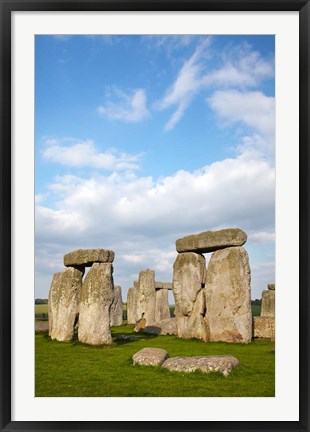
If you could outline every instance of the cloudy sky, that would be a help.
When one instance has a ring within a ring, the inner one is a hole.
[[[275,141],[274,36],[101,36],[35,36],[35,164],[36,212],[35,217],[36,245],[36,297],[47,298],[53,273],[63,269],[63,254],[79,248],[107,248],[115,251],[114,272],[115,284],[122,285],[124,300],[140,270],[147,268],[155,270],[157,280],[171,281],[173,264],[176,256],[175,240],[185,235],[230,227],[239,227],[248,233],[248,242],[244,245],[249,254],[252,273],[252,298],[261,298],[261,292],[275,277],[275,172],[274,161]]]

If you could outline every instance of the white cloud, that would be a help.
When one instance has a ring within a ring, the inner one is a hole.
[[[104,105],[98,107],[98,112],[103,115],[110,119],[122,121],[127,122],[138,122],[143,120],[149,117],[150,115],[146,105],[147,98],[144,89],[138,89],[134,91],[129,94],[127,94],[116,88],[111,89],[114,98],[116,98],[116,102],[108,99]]]
[[[174,51],[179,49],[190,45],[197,37],[194,35],[144,35],[141,40],[148,48],[153,50],[156,49],[161,49],[165,50],[169,55]]]
[[[275,282],[275,269],[274,260],[268,262],[258,262],[251,265],[252,295],[252,299],[258,298],[259,300],[261,297],[262,291],[267,289],[267,284]]]
[[[242,92],[238,90],[224,90],[214,92],[212,96],[207,100],[210,106],[222,122],[224,126],[229,126],[238,124],[245,129],[240,132],[244,133],[240,143],[236,148],[237,152],[244,158],[253,158],[254,155],[268,157],[272,161],[274,157],[275,131],[275,101],[274,97],[267,96],[258,91],[246,92]]]
[[[158,109],[165,109],[176,104],[177,110],[166,125],[165,129],[168,130],[172,129],[180,120],[195,94],[201,86],[202,82],[202,73],[204,69],[204,66],[202,61],[207,54],[207,50],[210,44],[210,38],[203,41],[196,49],[193,55],[185,62],[178,75],[174,83],[168,89],[164,98],[156,104]]]
[[[54,201],[53,208],[49,208],[47,203],[36,207],[36,238],[37,256],[42,256],[48,249],[52,262],[57,255],[59,262],[59,272],[62,268],[61,256],[71,250],[79,248],[110,248],[116,252],[114,280],[126,290],[137,277],[140,270],[150,267],[156,271],[156,278],[169,281],[172,277],[172,268],[175,255],[175,240],[183,235],[227,227],[239,227],[250,233],[261,233],[253,236],[253,241],[249,236],[249,244],[254,241],[264,244],[271,239],[262,233],[272,232],[274,221],[274,194],[275,180],[274,171],[266,161],[256,159],[248,160],[238,157],[214,163],[195,172],[179,171],[172,175],[155,180],[150,177],[138,177],[132,173],[118,174],[114,173],[109,176],[99,176],[86,179],[70,176],[59,176],[49,188],[49,194]],[[51,279],[55,264],[52,268],[43,268],[47,278]]]
[[[142,155],[132,155],[125,153],[120,153],[112,149],[103,152],[97,149],[94,142],[90,140],[83,141],[70,139],[48,139],[45,147],[42,152],[42,156],[45,160],[67,166],[74,167],[89,167],[98,169],[113,170],[136,169],[138,168],[138,162]]]
[[[267,242],[274,242],[275,240],[275,233],[273,232],[258,231],[258,232],[251,233],[251,240],[255,240],[257,241],[266,243]]]
[[[275,102],[274,97],[267,96],[258,91],[250,92],[243,92],[236,90],[227,90],[223,91],[216,91],[208,100],[211,107],[219,117],[228,123],[232,123],[241,122],[265,136],[273,136],[275,127]]]
[[[227,51],[224,57],[221,61],[222,65],[211,71],[208,58],[216,53],[210,47],[212,39],[208,38],[199,44],[194,53],[182,66],[175,81],[167,90],[165,95],[155,106],[159,109],[166,109],[172,106],[178,107],[165,126],[166,131],[173,129],[183,116],[186,110],[196,95],[209,88],[219,89],[228,87],[245,89],[249,87],[256,87],[265,79],[271,78],[274,74],[274,67],[273,60],[267,60],[262,58],[259,52],[255,51],[251,51],[251,47],[247,45],[232,47]],[[229,103],[229,101],[223,101],[222,104]],[[261,120],[263,126],[265,119]],[[262,103],[261,99],[258,103]]]
[[[204,84],[220,87],[231,87],[233,86],[242,88],[258,86],[263,80],[274,76],[274,59],[266,59],[262,58],[259,52],[251,50],[251,47],[247,44],[242,44],[235,47],[231,46],[223,53],[223,65],[219,68],[207,74],[204,78]]]

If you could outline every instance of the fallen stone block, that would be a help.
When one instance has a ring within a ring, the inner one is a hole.
[[[130,335],[123,334],[119,334],[118,336],[117,334],[116,340],[122,340],[135,341],[139,341],[140,339],[134,336]]]
[[[137,365],[156,366],[160,366],[168,357],[169,356],[167,351],[163,349],[159,348],[143,348],[143,349],[134,354],[132,358],[133,359],[133,363],[134,365],[139,364]]]
[[[232,368],[239,366],[239,360],[233,356],[217,355],[212,356],[175,357],[167,359],[161,366],[171,371],[182,372],[189,372],[200,371],[205,373],[214,372],[221,372],[224,376],[228,376],[231,372]]]

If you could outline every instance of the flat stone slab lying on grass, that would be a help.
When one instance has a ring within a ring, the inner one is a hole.
[[[112,250],[100,249],[80,249],[67,253],[64,257],[64,264],[66,267],[71,266],[79,266],[90,267],[94,263],[112,263],[116,254]]]
[[[139,341],[140,339],[134,336],[130,335],[123,334],[119,334],[118,336],[117,334],[116,340],[124,340],[135,341]]]
[[[177,240],[176,241],[176,249],[178,253],[187,252],[191,252],[204,253],[211,252],[228,247],[237,246],[242,246],[247,240],[247,234],[239,228],[229,228],[216,231],[208,231],[197,234],[186,236]]]
[[[134,354],[132,358],[133,360],[133,364],[143,365],[150,366],[160,366],[169,356],[167,351],[163,349],[159,348],[144,348],[135,354]]]
[[[167,359],[161,366],[171,371],[182,372],[193,372],[197,370],[206,373],[216,371],[221,372],[224,376],[228,376],[233,368],[239,366],[239,360],[233,356],[217,355],[212,356],[204,356],[182,357],[175,357]]]

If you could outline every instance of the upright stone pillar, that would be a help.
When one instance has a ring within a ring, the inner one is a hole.
[[[236,246],[218,250],[212,254],[207,270],[206,293],[206,300],[207,316],[210,332],[210,341],[236,342],[249,343],[252,337],[251,289],[250,288],[250,268],[248,255],[244,248]]]
[[[62,272],[58,272],[53,275],[53,277],[50,288],[48,300],[48,316],[49,332],[49,336],[51,336],[53,330],[54,322],[56,326],[58,310],[59,305],[60,293],[61,278],[63,273]]]
[[[173,267],[173,290],[176,304],[175,309],[175,313],[177,325],[177,335],[181,338],[191,338],[195,337],[207,341],[209,337],[208,323],[205,319],[206,308],[205,310],[205,294],[204,289],[206,278],[206,274],[205,259],[203,255],[192,252],[185,252],[178,254]]]
[[[143,313],[146,321],[147,326],[154,324],[155,320],[155,304],[156,300],[155,295],[155,271],[147,269],[140,272],[139,275],[138,284],[136,288],[136,313],[139,319],[141,318]]]
[[[163,289],[156,289],[156,294],[155,315],[155,319],[156,323],[160,322],[161,321],[166,320],[170,318],[170,311],[168,299],[168,289],[167,289],[161,288]]]
[[[254,317],[254,337],[257,338],[269,339],[274,340],[275,338],[275,284],[268,284],[268,290],[262,291],[261,316]]]
[[[136,306],[135,295],[135,291],[134,287],[132,287],[128,289],[127,298],[127,324],[135,324],[137,320],[136,317]]]
[[[115,286],[114,289],[114,298],[111,306],[110,315],[110,326],[118,326],[122,325],[123,321],[123,309],[122,294],[121,287],[119,286]]]
[[[110,308],[114,298],[113,271],[113,267],[111,263],[94,263],[86,276],[82,287],[80,303],[79,325],[78,332],[78,337],[81,342],[92,345],[111,344],[112,340],[110,330]]]
[[[50,316],[49,331],[51,338],[60,341],[71,341],[74,333],[74,326],[78,310],[79,301],[82,285],[82,280],[84,272],[84,268],[74,267],[67,267],[64,272],[55,274],[52,283],[49,296],[49,312]]]
[[[275,317],[275,290],[273,289],[270,289],[262,291],[261,317]]]

